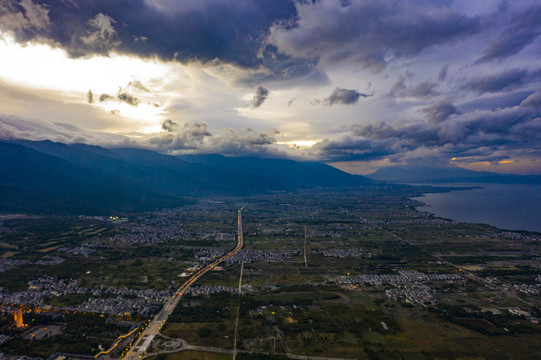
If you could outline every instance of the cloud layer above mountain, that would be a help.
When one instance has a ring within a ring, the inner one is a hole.
[[[341,0],[292,1],[224,0],[177,1],[169,0],[7,0],[0,2],[0,116],[0,137],[44,138],[114,145],[129,143],[173,153],[217,152],[231,155],[252,154],[321,160],[331,163],[349,163],[348,170],[362,173],[376,164],[432,163],[439,165],[458,164],[462,166],[507,172],[541,173],[541,95],[541,4],[534,0],[517,1]]]

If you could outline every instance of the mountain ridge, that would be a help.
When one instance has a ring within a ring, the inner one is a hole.
[[[351,187],[371,183],[370,179],[352,175],[322,163],[307,163],[284,159],[272,159],[252,157],[230,158],[219,155],[203,155],[198,158],[167,155],[152,150],[135,148],[104,148],[99,146],[82,144],[67,144],[50,141],[13,140],[0,142],[0,161],[4,165],[0,170],[0,194],[4,200],[0,205],[0,211],[18,211],[34,213],[48,213],[102,214],[113,212],[136,212],[183,205],[196,198],[215,196],[242,196],[275,191],[290,191],[298,189]]]
[[[489,183],[512,184],[541,184],[541,175],[526,175],[504,174],[482,171],[475,171],[457,167],[425,167],[403,166],[393,166],[391,167],[381,168],[374,172],[365,176],[377,181],[381,181],[393,183],[469,183]]]

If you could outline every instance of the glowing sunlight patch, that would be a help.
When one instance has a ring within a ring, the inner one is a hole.
[[[314,145],[321,140],[291,140],[293,141],[277,142],[277,144],[279,144],[288,145],[294,147],[310,147]]]
[[[108,57],[97,56],[88,58],[70,59],[65,51],[43,44],[30,44],[22,45],[17,43],[6,34],[0,33],[0,54],[0,77],[8,81],[28,86],[64,91],[77,91],[85,94],[90,88],[96,93],[116,92],[119,86],[125,86],[136,77],[137,80],[142,81],[165,76],[169,69],[168,65],[153,61],[146,61],[133,57],[112,54]]]
[[[69,57],[65,51],[45,44],[30,43],[22,45],[14,41],[10,36],[0,31],[0,80],[26,87],[30,90],[47,90],[56,99],[66,103],[89,104],[87,96],[90,89],[93,94],[93,106],[115,115],[134,120],[134,131],[144,130],[148,132],[157,128],[164,117],[164,104],[169,103],[169,98],[161,92],[172,72],[172,65],[153,60],[146,60],[123,55],[113,54],[107,57],[101,56],[74,59]],[[130,105],[125,101],[121,101],[117,96],[122,92],[136,98],[137,106]],[[100,101],[101,94],[108,94],[108,100]],[[130,82],[137,86],[129,86]]]

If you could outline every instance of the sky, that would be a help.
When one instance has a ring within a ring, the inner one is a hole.
[[[387,166],[453,166],[504,173],[541,174],[541,1],[451,0],[315,0],[311,1],[267,0],[0,0],[0,139],[23,139],[95,144],[108,147],[143,147],[170,154],[217,153],[232,156],[250,155],[325,162],[351,173],[366,174]]]

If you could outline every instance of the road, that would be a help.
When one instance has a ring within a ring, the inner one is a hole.
[[[241,303],[240,304],[241,299],[242,291],[241,293],[242,285],[242,279],[244,263],[242,261],[241,266],[239,281],[238,293],[239,295],[239,301],[237,309],[236,321],[235,324],[234,341],[233,360],[236,360],[237,350],[237,341],[238,327],[240,311],[240,307]]]
[[[307,233],[306,226],[304,226],[304,258],[305,266],[307,269]]]
[[[242,212],[247,205],[244,205],[238,212],[238,235],[236,247],[225,255],[208,265],[191,276],[187,281],[183,283],[172,298],[168,299],[161,311],[155,315],[153,319],[135,341],[126,354],[124,358],[125,360],[139,359],[146,350],[154,338],[159,332],[181,299],[186,290],[200,278],[215,267],[241,250],[244,245],[242,223]]]

